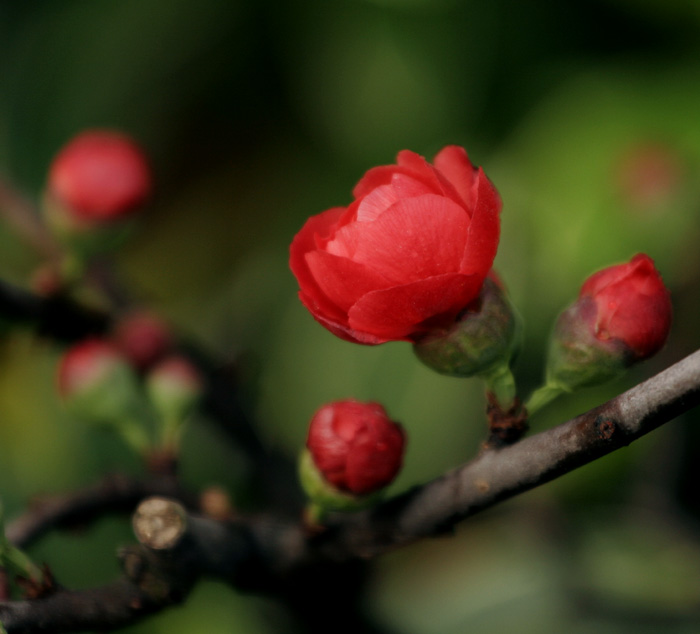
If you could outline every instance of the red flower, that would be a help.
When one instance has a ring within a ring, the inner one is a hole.
[[[141,149],[128,137],[117,132],[105,130],[92,130],[81,133],[64,146],[54,159],[49,172],[48,189],[50,196],[81,220],[89,222],[102,222],[114,220],[129,215],[141,205],[150,194],[152,181],[149,165]]]
[[[405,438],[402,426],[390,420],[384,408],[376,403],[363,403],[350,399],[327,404],[317,411],[311,420],[307,442],[313,461],[325,480],[340,490],[358,495],[368,494],[386,486],[394,479],[402,464]]]
[[[426,332],[449,324],[465,306],[478,296],[482,284],[491,267],[498,247],[500,198],[481,168],[475,169],[463,148],[449,145],[437,155],[432,166],[416,154],[406,150],[399,153],[396,165],[376,167],[368,171],[354,189],[355,200],[348,208],[333,208],[309,219],[293,240],[290,251],[290,266],[300,286],[299,297],[317,321],[342,339],[365,344],[378,344],[393,340],[414,341]]]
[[[630,262],[609,267],[594,274],[586,280],[581,289],[579,300],[590,296],[596,304],[597,312],[592,328],[596,338],[602,341],[613,339],[622,341],[631,352],[635,360],[641,360],[654,354],[664,345],[670,329],[672,314],[670,295],[654,265],[653,260],[645,254],[638,254],[632,258]]]

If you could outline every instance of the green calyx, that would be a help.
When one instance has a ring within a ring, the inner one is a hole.
[[[476,375],[488,376],[500,373],[500,368],[507,367],[516,350],[520,332],[519,319],[515,310],[500,287],[490,279],[485,280],[476,307],[466,309],[449,329],[430,334],[414,344],[413,348],[417,357],[430,368],[442,374],[459,377],[468,377]]]
[[[90,222],[79,218],[46,192],[41,200],[41,210],[47,225],[55,237],[70,250],[72,257],[82,260],[88,259],[97,254],[113,250],[124,242],[133,229],[134,222],[132,218],[121,218],[113,221],[97,222]]]
[[[608,381],[622,374],[631,364],[631,352],[622,341],[617,339],[602,340],[595,336],[594,327],[597,309],[593,300],[586,297],[579,300],[562,312],[558,319],[551,337],[548,353],[546,375],[547,384],[568,392],[584,387],[597,385]]]
[[[589,297],[582,297],[562,312],[558,318],[550,338],[547,360],[545,383],[533,393],[525,404],[528,414],[533,414],[564,393],[570,393],[581,388],[599,385],[620,376],[633,363],[633,355],[627,346],[619,339],[599,339],[595,334],[595,323],[597,315],[596,303]]]
[[[65,400],[68,411],[83,421],[114,428],[134,450],[140,453],[147,452],[152,444],[147,430],[151,423],[152,415],[138,383],[136,375],[126,361],[112,361],[108,373],[98,381],[72,393]]]
[[[376,492],[369,495],[361,496],[354,495],[340,490],[325,480],[322,474],[315,464],[309,450],[305,448],[300,455],[299,464],[299,474],[302,487],[310,499],[311,504],[309,510],[310,519],[315,523],[323,521],[325,514],[332,511],[351,512],[363,509],[377,502],[382,497],[382,492]]]
[[[38,582],[42,580],[44,575],[41,569],[30,559],[28,555],[10,543],[5,534],[4,507],[0,502],[0,566],[10,569],[13,572],[27,579]]]

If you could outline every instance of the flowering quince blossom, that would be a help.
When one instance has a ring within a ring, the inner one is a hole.
[[[405,437],[402,427],[389,418],[384,408],[379,403],[363,403],[350,398],[325,405],[314,414],[309,427],[307,446],[315,465],[325,480],[340,491],[357,495],[366,495],[386,486],[394,479],[402,465]]]
[[[590,298],[595,302],[597,310],[595,319],[592,323],[595,336],[600,340],[614,339],[623,342],[634,360],[641,360],[652,356],[664,345],[669,333],[672,316],[670,295],[650,257],[644,254],[637,254],[630,262],[608,267],[590,276],[584,283],[578,299]]]
[[[473,167],[463,147],[449,146],[438,152],[432,165],[408,149],[398,153],[397,164],[371,168],[354,188],[354,202],[347,207],[336,207],[310,218],[293,240],[290,251],[290,266],[300,286],[299,298],[318,322],[344,340],[373,345],[395,340],[415,341],[434,329],[446,326],[478,295],[495,257],[499,240],[501,200],[482,169]]]

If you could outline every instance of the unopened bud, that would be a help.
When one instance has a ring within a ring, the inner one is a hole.
[[[109,342],[93,337],[76,344],[65,352],[59,363],[57,377],[58,391],[67,408],[76,416],[87,421],[114,426],[137,451],[144,451],[149,444],[146,429],[148,422],[146,405],[139,387],[136,375],[123,355]]]
[[[120,318],[115,325],[112,335],[112,339],[121,352],[129,359],[132,365],[141,370],[151,367],[172,347],[173,341],[171,332],[167,324],[155,314],[147,311],[135,311]]]
[[[550,344],[547,369],[547,383],[558,385],[568,391],[581,387],[602,383],[614,377],[631,365],[653,355],[664,345],[669,333],[672,315],[670,295],[652,261],[647,255],[638,254],[628,263],[612,266],[591,275],[582,286],[578,300],[559,316]]]
[[[124,222],[135,214],[150,195],[152,186],[151,171],[144,153],[134,141],[125,135],[111,130],[90,130],[77,135],[55,156],[50,168],[43,208],[48,224],[59,238],[82,252],[88,253],[107,248],[120,239],[128,227]]]
[[[375,499],[372,495],[390,484],[398,473],[402,465],[405,443],[405,435],[402,427],[390,419],[382,406],[376,403],[363,403],[350,399],[326,404],[314,414],[310,424],[306,448],[301,457],[300,470],[302,484],[313,503],[325,510],[350,510],[362,507]]]
[[[181,420],[187,417],[202,396],[204,387],[201,375],[191,362],[181,356],[173,355],[164,359],[151,369],[146,378],[146,387],[147,393],[153,405],[163,418],[170,420]]]

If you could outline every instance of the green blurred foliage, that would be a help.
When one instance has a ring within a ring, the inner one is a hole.
[[[158,176],[158,193],[136,236],[117,256],[120,271],[139,297],[159,310],[183,332],[225,359],[237,359],[266,440],[294,454],[301,448],[309,416],[325,401],[347,397],[379,400],[408,429],[410,440],[405,470],[391,491],[429,479],[475,455],[483,436],[484,403],[479,384],[437,376],[415,361],[408,345],[356,346],[337,340],[314,322],[296,299],[296,284],[287,267],[287,244],[309,215],[349,202],[352,185],[374,164],[391,162],[399,149],[410,148],[429,158],[446,143],[462,143],[497,185],[504,201],[503,238],[496,264],[526,321],[526,340],[515,372],[524,395],[538,384],[549,325],[590,272],[644,251],[652,256],[672,290],[677,313],[670,343],[659,357],[611,385],[593,389],[548,407],[532,421],[536,432],[605,400],[698,347],[700,188],[696,175],[700,167],[700,9],[695,0],[576,0],[570,3],[448,0],[291,0],[263,4],[250,0],[128,0],[117,2],[0,0],[0,171],[37,199],[52,155],[72,134],[91,126],[113,126],[130,132],[148,148]],[[689,529],[700,513],[694,487],[698,415],[688,415],[630,447],[472,521],[453,538],[418,545],[381,559],[367,604],[382,622],[408,634],[478,632],[695,632],[700,626],[700,534]],[[0,349],[0,486],[9,511],[18,511],[35,493],[68,490],[119,467],[137,473],[139,466],[117,439],[78,425],[61,410],[52,389],[57,349],[23,332],[7,337]],[[211,583],[201,586],[187,605],[129,631],[275,631],[281,618],[275,607]],[[81,587],[114,575],[114,544],[131,540],[126,522],[108,520],[80,534],[51,536],[36,548],[37,557],[51,562],[61,580]],[[192,487],[219,481],[235,490],[243,466],[212,426],[200,420],[189,429],[182,469]],[[6,227],[0,227],[0,269],[6,278],[26,282],[37,264],[36,256]]]

